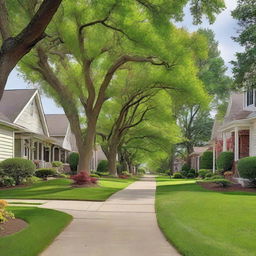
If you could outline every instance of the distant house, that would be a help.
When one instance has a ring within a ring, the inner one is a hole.
[[[69,122],[67,118],[64,114],[58,114],[46,115],[44,114],[41,100],[38,91],[34,89],[25,89],[23,90],[5,90],[2,98],[0,102],[0,161],[8,158],[17,157],[25,158],[37,162],[40,167],[50,166],[52,161],[61,161],[66,164],[68,155],[71,151],[76,153],[77,149],[74,135],[72,134]],[[97,147],[94,152],[91,164],[91,169],[96,169],[99,161],[105,159],[100,147]]]
[[[252,89],[241,93],[233,93],[231,94],[227,110],[225,116],[223,120],[216,120],[213,129],[212,136],[212,140],[214,151],[214,159],[216,159],[221,152],[225,151],[229,151],[234,152],[234,157],[235,163],[240,159],[244,157],[251,156],[256,156],[256,91]],[[213,169],[216,168],[214,163]],[[234,163],[234,170],[236,170],[235,165]],[[235,174],[239,175],[238,173]]]

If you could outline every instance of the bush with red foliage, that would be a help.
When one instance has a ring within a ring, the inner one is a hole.
[[[88,173],[85,171],[81,171],[81,172],[75,175],[71,176],[71,179],[73,179],[75,184],[80,185],[92,184],[96,184],[97,182],[97,178],[93,177],[90,177],[89,173]]]
[[[118,178],[125,179],[129,178],[129,176],[122,174],[118,176],[120,177]]]

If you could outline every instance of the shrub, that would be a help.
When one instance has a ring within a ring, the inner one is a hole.
[[[181,171],[182,170],[184,172],[189,172],[190,168],[190,166],[189,165],[185,163],[182,167]]]
[[[145,170],[143,168],[139,168],[138,170],[138,174],[145,174]]]
[[[222,172],[225,172],[231,170],[232,168],[233,163],[234,159],[234,153],[232,152],[222,152],[218,158],[217,161],[217,165],[218,169],[222,170]]]
[[[197,171],[195,169],[191,168],[189,171],[189,173],[191,173],[195,175],[196,177]]]
[[[77,167],[79,162],[79,154],[75,152],[74,152],[70,153],[70,154],[68,158],[68,162],[70,166],[71,170],[73,173],[77,171]]]
[[[179,172],[177,172],[173,174],[173,178],[176,179],[182,179],[183,177],[183,175]]]
[[[124,171],[120,174],[125,175],[129,177],[133,175],[127,171]]]
[[[233,183],[231,181],[224,179],[215,179],[210,182],[212,182],[220,185],[224,187],[227,187],[231,185]]]
[[[39,179],[41,178],[39,178],[35,176],[31,176],[33,177],[29,177],[24,180],[23,181],[22,183],[26,185],[28,185],[36,183],[41,180]]]
[[[60,161],[53,161],[52,163],[52,167],[62,167],[63,165],[64,164]]]
[[[106,160],[101,160],[98,165],[97,170],[97,172],[108,172],[108,161]]]
[[[211,178],[213,175],[213,173],[209,172],[207,174],[206,172],[205,178]]]
[[[32,161],[26,159],[20,158],[11,158],[5,160],[0,163],[0,170],[1,168],[5,175],[6,176],[11,177],[15,180],[15,184],[17,185],[21,184],[22,180],[32,176],[34,174],[35,170],[35,166]]]
[[[109,176],[109,172],[96,172],[95,174],[99,175],[100,177],[104,177]]]
[[[90,177],[100,178],[100,176],[96,174],[91,174]]]
[[[41,178],[45,180],[48,180],[46,179],[50,176],[52,176],[56,174],[56,170],[52,168],[39,168],[41,169],[37,169],[35,173],[35,176],[39,178]]]
[[[251,181],[255,181],[256,179],[256,157],[247,157],[239,160],[237,166],[240,176],[243,178],[249,179]]]
[[[195,178],[195,174],[190,172],[189,172],[186,177],[186,178],[191,179]]]
[[[86,185],[95,184],[97,183],[97,179],[96,177],[92,177],[88,174],[89,173],[85,171],[81,171],[81,172],[73,176],[71,176],[71,179],[73,179],[74,183],[78,185]]]
[[[199,177],[203,179],[205,178],[208,173],[211,173],[211,170],[204,169],[200,169],[198,172]]]
[[[4,176],[6,177],[2,177],[0,180],[0,186],[7,187],[15,186],[15,184],[16,184],[14,179],[11,177]]]
[[[210,178],[213,179],[223,179],[223,176],[219,175],[214,175]]]
[[[200,168],[203,169],[212,169],[213,165],[213,152],[211,151],[205,151],[200,158]]]
[[[0,223],[3,223],[9,220],[10,219],[14,219],[14,217],[13,213],[10,213],[12,212],[6,210],[6,208],[8,205],[8,203],[4,200],[0,200]]]

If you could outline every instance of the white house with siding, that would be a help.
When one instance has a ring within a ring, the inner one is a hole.
[[[46,166],[50,166],[52,161],[62,161],[64,164],[67,160],[67,157],[70,152],[76,152],[77,150],[74,134],[72,134],[69,122],[67,118],[64,114],[55,114],[45,115],[43,110],[42,103],[37,89],[24,89],[22,90],[5,90],[2,98],[0,102],[0,161],[9,158],[16,157],[20,157],[32,160],[40,167]],[[97,147],[94,152],[94,156],[91,163],[91,169],[96,169],[99,161],[106,158],[102,155],[102,151],[100,147]]]

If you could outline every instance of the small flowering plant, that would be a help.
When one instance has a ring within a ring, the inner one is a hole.
[[[77,174],[72,176],[71,177],[76,185],[84,185],[97,184],[97,180],[99,180],[95,177],[91,177],[88,172],[84,171],[82,171]]]
[[[14,214],[11,212],[6,210],[6,208],[8,205],[8,203],[4,200],[0,200],[0,224],[3,223],[7,222],[10,219],[14,219]]]

